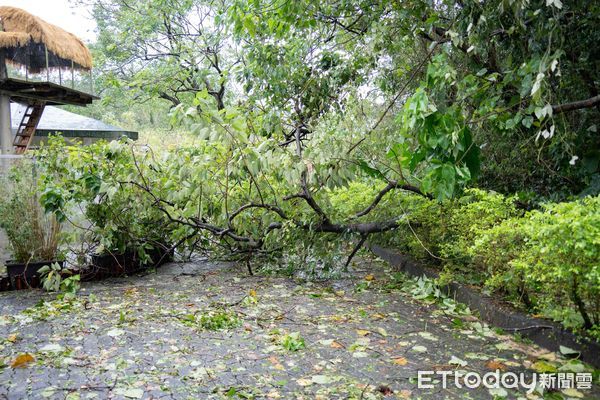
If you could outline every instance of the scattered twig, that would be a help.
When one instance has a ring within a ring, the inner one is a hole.
[[[554,329],[554,327],[553,326],[545,325],[530,325],[532,326],[520,327],[508,328],[500,327],[498,328],[507,331],[520,331],[534,329]]]

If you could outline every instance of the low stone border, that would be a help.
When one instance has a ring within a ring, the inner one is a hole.
[[[441,289],[450,297],[461,303],[468,305],[470,309],[478,312],[482,320],[507,332],[517,333],[550,350],[558,352],[561,345],[579,351],[581,360],[600,369],[600,343],[579,337],[563,328],[560,324],[544,319],[536,318],[515,309],[506,304],[501,303],[497,300],[463,284],[451,283]],[[439,276],[437,272],[416,262],[410,257],[370,243],[369,248],[376,255],[408,275],[416,277],[426,276],[430,278],[435,278]]]

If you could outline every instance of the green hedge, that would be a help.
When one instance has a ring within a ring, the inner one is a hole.
[[[519,297],[529,309],[562,321],[573,329],[581,327],[591,330],[599,338],[600,312],[600,195],[577,201],[544,205],[542,209],[530,212],[521,218],[510,218],[498,225],[480,233],[469,250],[476,266],[487,266],[489,272],[487,286],[496,290],[503,290]]]
[[[381,238],[385,243],[439,268],[442,280],[452,280],[478,285],[485,291],[494,293],[533,313],[551,318],[576,331],[584,331],[600,339],[600,196],[586,198],[569,202],[544,204],[539,210],[526,212],[517,208],[514,199],[497,193],[470,188],[459,198],[443,202],[431,201],[412,194],[393,194],[378,212],[402,216],[407,223],[401,228]],[[352,199],[359,203],[363,197],[332,193],[332,204],[343,203],[343,208],[350,210],[360,208],[362,204],[352,205]]]

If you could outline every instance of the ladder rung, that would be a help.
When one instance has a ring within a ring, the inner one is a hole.
[[[13,145],[16,153],[21,154],[27,150],[35,134],[37,126],[42,116],[45,105],[44,103],[39,104],[29,104],[25,110],[16,134],[13,141]]]

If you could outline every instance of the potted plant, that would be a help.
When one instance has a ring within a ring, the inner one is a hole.
[[[52,138],[47,146],[40,148],[37,154],[44,176],[41,180],[42,188],[41,202],[45,210],[53,212],[70,222],[73,217],[73,205],[77,207],[78,216],[83,218],[84,222],[77,224],[84,227],[82,231],[83,242],[91,244],[92,253],[89,268],[82,272],[82,280],[91,280],[108,276],[128,274],[147,268],[155,267],[169,260],[172,253],[169,243],[169,222],[163,213],[156,209],[153,199],[130,182],[132,177],[140,174],[141,167],[136,158],[145,156],[138,154],[132,144],[122,141],[107,143],[98,142],[88,146],[65,149],[63,138]]]
[[[25,163],[21,163],[16,167],[10,170],[8,176],[2,178],[0,185],[0,226],[6,233],[12,252],[13,259],[5,263],[12,288],[40,287],[38,270],[44,266],[54,263],[63,264],[59,251],[59,244],[61,229],[61,225],[53,214],[46,214],[42,209],[38,199],[36,182],[31,173],[31,169]]]
[[[124,207],[113,199],[113,201],[94,205],[103,208],[103,215],[108,219],[102,220],[90,218],[92,225],[91,233],[100,244],[91,258],[92,266],[100,271],[104,271],[112,275],[130,274],[138,271],[157,267],[172,259],[172,251],[163,238],[165,237],[158,223],[160,215],[148,215],[154,212],[142,208],[147,204],[139,203],[142,207]],[[95,208],[89,206],[87,216],[92,217],[93,213],[89,211]]]

